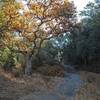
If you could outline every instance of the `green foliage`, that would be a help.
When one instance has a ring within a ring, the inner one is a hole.
[[[82,29],[84,29],[77,34],[77,31],[76,34],[77,35],[72,35],[75,34],[75,31],[72,32],[71,36],[71,40],[72,40],[69,45],[67,45],[64,49],[64,58],[67,63],[71,61],[72,63],[85,64],[92,64],[96,62],[100,61],[100,12],[93,12],[93,14],[89,14],[88,17],[86,17],[83,19],[81,25],[82,23]],[[90,4],[86,6],[88,7],[86,8],[85,9],[86,12],[88,9],[92,9],[89,11],[93,11],[92,8],[93,10],[93,5],[95,9],[96,8],[94,11],[97,11],[97,8],[96,6],[99,6],[97,5],[95,6],[92,4]],[[86,13],[83,13],[84,16],[86,16]]]
[[[10,70],[11,71],[13,67],[14,69],[15,64],[14,57],[11,53],[8,57],[10,58],[8,59],[7,59],[3,67],[4,67],[5,70]]]
[[[9,57],[10,52],[11,53],[9,49],[7,48],[3,49],[0,53],[0,61],[5,62],[6,62]]]
[[[6,69],[12,69],[13,66],[14,68],[15,64],[19,63],[17,61],[17,57],[15,53],[11,52],[10,49],[6,48],[5,48],[1,50],[0,53],[0,62],[3,68]]]
[[[0,9],[0,27],[4,24],[5,20],[5,16],[4,12]]]
[[[95,15],[95,11],[96,9],[95,4],[91,2],[89,2],[86,6],[83,11],[80,12],[81,17],[82,16],[86,16],[91,17]]]

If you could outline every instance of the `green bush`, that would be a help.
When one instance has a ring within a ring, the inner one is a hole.
[[[17,62],[16,58],[16,54],[12,52],[7,48],[5,48],[1,50],[0,53],[0,62],[3,68],[7,70],[11,70],[12,68],[13,67],[14,67]]]

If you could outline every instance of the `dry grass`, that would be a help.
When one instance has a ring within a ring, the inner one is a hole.
[[[8,72],[6,72],[2,69],[0,69],[0,100],[18,100],[18,98],[23,97],[34,92],[40,92],[47,91],[51,92],[55,89],[54,88],[59,81],[57,81],[56,80],[56,78],[52,77],[48,76],[48,77],[41,76],[40,74],[35,74],[35,73],[31,76],[26,76],[20,77],[18,78],[14,77],[14,75]],[[72,97],[72,100],[100,100],[100,74],[98,74],[87,72],[82,72],[84,71],[80,72],[81,79],[85,81],[86,83],[78,90],[74,99]],[[53,80],[52,79],[50,78],[53,78]],[[60,78],[59,80],[61,81]],[[55,80],[55,81],[52,81],[54,80]],[[68,100],[70,100],[69,98]]]
[[[80,72],[82,80],[84,80],[86,82],[85,85],[82,86],[77,93],[75,99],[78,100],[100,100],[100,74],[97,74],[89,72]]]

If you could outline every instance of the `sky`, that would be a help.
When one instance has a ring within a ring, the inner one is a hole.
[[[95,0],[71,0],[69,1],[74,1],[76,8],[77,6],[77,11],[79,11],[83,10],[86,5],[89,1],[92,2]]]

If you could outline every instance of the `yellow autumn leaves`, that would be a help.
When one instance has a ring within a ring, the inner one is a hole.
[[[29,10],[27,11],[23,11],[23,14],[21,14],[20,15],[19,10],[22,10],[23,6],[23,5],[20,4],[15,2],[15,0],[8,0],[7,2],[3,4],[2,9],[1,11],[0,9],[0,26],[6,23],[6,25],[8,28],[9,29],[8,32],[5,33],[5,40],[9,45],[13,44],[20,48],[21,49],[25,50],[29,47],[28,44],[30,44],[37,38],[43,39],[48,37],[48,32],[47,32],[43,30],[45,26],[47,26],[53,28],[55,27],[54,22],[53,23],[52,18],[56,19],[58,18],[59,20],[59,16],[62,11],[63,13],[63,8],[67,5],[65,5],[67,1],[68,0],[65,0],[65,3],[63,4],[58,1],[60,0],[51,1],[53,2],[49,5],[46,5],[41,2],[40,4],[40,2],[34,3],[32,3],[28,6],[27,6]],[[20,37],[16,39],[15,38],[13,35],[13,34],[15,31],[19,31],[20,29],[21,33],[21,37],[24,38],[22,41]],[[37,37],[35,39],[35,33]],[[36,33],[33,31],[37,31]],[[52,34],[54,32],[53,30]],[[41,24],[40,26],[38,25]],[[42,25],[41,23],[42,21]]]
[[[3,11],[1,9],[0,11],[0,28],[2,26],[6,19],[5,20],[5,15]]]

